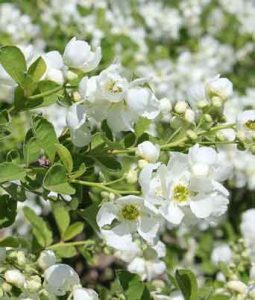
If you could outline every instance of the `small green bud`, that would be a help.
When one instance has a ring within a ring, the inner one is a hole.
[[[192,130],[187,130],[186,135],[187,133],[188,138],[192,140],[197,140],[198,137],[196,133]]]
[[[207,114],[204,115],[204,120],[209,123],[211,123],[213,121],[211,115]]]
[[[222,99],[220,97],[216,96],[215,95],[212,99],[212,105],[217,108],[218,108],[222,107],[223,103]]]

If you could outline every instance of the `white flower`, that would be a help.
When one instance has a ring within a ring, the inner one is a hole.
[[[65,48],[63,56],[64,62],[64,63],[71,68],[78,69],[82,70],[83,72],[87,72],[91,71],[96,68],[100,61],[102,56],[101,53],[101,48],[97,47],[95,52],[92,51],[90,46],[86,41],[78,40],[74,37],[68,43]]]
[[[214,247],[214,248],[211,255],[212,262],[216,265],[217,265],[221,262],[228,264],[232,261],[233,254],[231,249],[230,249],[229,245],[225,244],[221,244]]]
[[[124,250],[128,249],[130,247],[134,247],[133,236],[138,233],[144,240],[151,244],[154,244],[159,229],[159,225],[158,221],[144,205],[144,199],[136,196],[125,196],[117,199],[114,202],[104,203],[97,214],[97,223],[101,230],[101,232],[109,245],[117,249]]]
[[[255,262],[255,246],[254,242],[255,238],[255,228],[254,224],[255,216],[255,209],[249,209],[243,213],[242,216],[240,228],[242,235],[248,247],[250,258],[252,262]]]
[[[6,271],[4,275],[5,279],[8,283],[12,284],[17,287],[19,288],[23,288],[25,283],[25,277],[19,270],[15,269],[16,270],[10,270]]]
[[[226,287],[232,291],[234,291],[241,294],[246,294],[248,290],[248,287],[241,281],[237,280],[233,280],[228,282],[227,281]]]
[[[127,80],[122,74],[122,70],[121,66],[117,64],[113,64],[99,74],[88,79],[87,77],[83,78],[80,83],[79,88],[80,95],[84,102],[88,116],[93,117],[96,121],[100,122],[106,119],[109,126],[113,132],[128,131],[133,131],[133,126],[140,116],[150,119],[155,119],[159,113],[159,108],[158,101],[152,92],[149,88],[140,86],[144,82],[140,80],[135,80],[130,83]]]
[[[237,120],[237,125],[238,133],[241,134],[242,137],[249,139],[253,137],[255,137],[255,110],[246,110],[238,115]]]
[[[69,266],[65,264],[55,264],[46,269],[44,273],[44,286],[47,291],[57,296],[62,296],[73,289],[75,285],[79,285],[80,284],[80,280],[78,275],[74,270],[74,269]]]
[[[45,75],[44,74],[45,79],[47,79],[55,82],[61,85],[64,83],[64,76],[63,72],[64,68],[64,64],[63,59],[61,55],[58,51],[51,51],[42,56],[45,61],[47,68]]]
[[[56,258],[55,253],[51,250],[45,250],[41,252],[37,262],[40,267],[40,268],[44,270],[53,265],[56,263]]]
[[[73,299],[76,300],[99,300],[98,294],[95,291],[91,289],[82,288],[78,287],[79,288],[75,288],[73,292]]]
[[[78,104],[75,104],[70,107],[68,112],[66,118],[67,125],[70,131],[71,139],[75,146],[79,147],[83,147],[89,144],[91,140],[91,134],[90,129],[87,124],[87,119],[85,109],[82,105]]]
[[[233,85],[231,81],[226,78],[220,78],[220,76],[219,75],[212,79],[207,81],[206,86],[206,91],[210,98],[211,97],[216,96],[220,98],[224,101],[233,95]]]
[[[156,293],[157,292],[152,293],[153,299],[154,300],[184,300],[184,298],[181,292],[177,291],[173,291],[175,292],[172,292],[169,296],[163,295]]]
[[[198,104],[204,103],[204,105],[207,105],[209,103],[206,97],[205,88],[203,84],[201,82],[200,84],[196,84],[191,86],[188,90],[187,94],[190,105],[195,109],[200,105]]]
[[[142,158],[151,163],[155,163],[158,159],[160,154],[160,149],[158,145],[155,145],[149,141],[145,141],[141,143],[137,146],[137,148],[136,155],[140,156]]]
[[[199,219],[204,219],[210,217],[217,217],[221,215],[226,211],[228,203],[228,192],[221,184],[207,176],[194,176],[188,160],[188,155],[177,153],[172,153],[171,158],[167,166],[163,164],[150,164],[144,167],[140,174],[139,181],[145,196],[145,205],[150,209],[156,213],[160,213],[167,221],[173,224],[180,224],[185,215],[189,216],[190,213]],[[208,165],[202,166],[201,170],[199,174],[208,172]]]

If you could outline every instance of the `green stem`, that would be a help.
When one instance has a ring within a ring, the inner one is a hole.
[[[80,180],[73,179],[72,181],[71,179],[71,183],[79,184],[85,186],[91,187],[95,187],[106,191],[109,192],[116,194],[134,194],[138,195],[141,193],[138,191],[127,191],[117,190],[104,185],[105,184],[100,183],[84,181]]]
[[[57,87],[48,91],[38,94],[28,97],[28,99],[32,99],[31,100],[40,98],[49,96],[56,93],[61,90],[65,88],[64,86],[60,86],[62,87]]]
[[[82,246],[88,244],[88,245],[92,242],[84,241],[77,241],[73,242],[68,242],[66,243],[62,242],[52,245],[46,248],[49,249],[53,250],[55,249],[64,247],[77,246]]]

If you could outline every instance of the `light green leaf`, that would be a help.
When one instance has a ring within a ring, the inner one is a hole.
[[[179,269],[181,270],[177,270],[175,276],[178,283],[179,287],[182,292],[183,296],[184,296],[185,300],[197,300],[198,296],[198,287],[196,278],[192,271],[191,271],[187,269]]]
[[[75,193],[75,189],[69,184],[68,179],[66,175],[66,172],[65,167],[59,164],[54,164],[48,171],[45,176],[43,185],[47,190],[55,192],[60,194],[64,194],[71,195]]]
[[[140,137],[148,128],[151,122],[149,119],[141,117],[138,121],[135,126],[135,132],[137,137]]]
[[[22,86],[26,79],[26,75],[27,67],[25,58],[21,50],[18,48],[14,46],[5,46],[0,48],[0,62],[8,74],[13,78],[15,82]]]
[[[22,180],[25,178],[26,174],[26,172],[22,167],[11,162],[2,162],[4,163],[0,163],[0,183],[2,182],[16,180]]]
[[[33,234],[38,242],[42,247],[47,247],[51,245],[53,240],[52,239],[52,233],[47,224],[41,217],[37,216],[35,212],[30,208],[28,207],[24,207],[23,210],[25,216],[27,220],[31,223],[32,227]]]
[[[54,205],[53,208],[53,212],[59,231],[61,236],[61,240],[63,238],[64,234],[70,223],[70,219],[69,214],[67,210],[64,206],[56,205]]]
[[[33,81],[38,82],[42,77],[46,71],[47,67],[45,62],[43,58],[41,57],[38,58],[38,59],[34,61],[32,65],[30,66],[28,70],[28,74],[32,77]]]
[[[10,121],[10,116],[7,110],[2,110],[0,113],[0,126],[8,124]]]
[[[74,223],[68,227],[64,235],[64,241],[66,241],[70,240],[82,232],[84,228],[84,223],[80,222],[76,222]]]
[[[56,144],[55,147],[56,145],[57,152],[63,164],[68,172],[68,173],[72,172],[73,168],[73,160],[71,154],[67,148],[61,144]]]
[[[79,167],[79,169],[75,171],[71,174],[71,178],[74,179],[78,178],[79,177],[85,173],[86,169],[86,167],[84,163],[82,163]]]
[[[53,162],[55,157],[56,152],[56,148],[55,144],[57,144],[58,140],[53,126],[51,123],[41,116],[34,116],[32,119],[32,128],[34,133],[35,139],[36,137],[37,142],[40,146],[46,153],[50,160],[51,161]]]

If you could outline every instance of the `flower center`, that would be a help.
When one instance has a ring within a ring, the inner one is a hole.
[[[175,201],[180,202],[186,202],[188,200],[190,193],[190,192],[187,187],[181,184],[177,184],[179,185],[175,185],[173,189],[173,197]]]
[[[124,206],[124,208],[122,208],[121,213],[122,217],[127,220],[132,221],[137,219],[139,215],[139,211],[136,206],[132,204],[127,204],[129,205]]]
[[[249,129],[253,131],[255,131],[255,120],[248,120],[245,124],[245,126]]]
[[[123,92],[123,91],[122,87],[118,85],[118,83],[113,80],[111,80],[107,82],[106,85],[106,89],[111,92],[114,93],[119,93]]]

